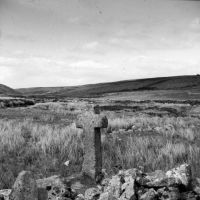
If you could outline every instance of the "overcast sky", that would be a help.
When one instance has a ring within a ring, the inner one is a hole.
[[[189,74],[195,74],[200,73],[200,1],[166,0],[0,0],[0,83],[16,88],[25,87],[50,86],[62,86],[114,81],[128,79],[135,79],[149,77],[165,76]]]

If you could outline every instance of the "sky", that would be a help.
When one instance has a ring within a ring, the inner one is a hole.
[[[53,86],[67,86],[132,79],[167,76],[200,74],[200,1],[196,0],[0,0],[0,83],[15,88],[19,88]]]

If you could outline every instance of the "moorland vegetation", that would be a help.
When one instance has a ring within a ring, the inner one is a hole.
[[[103,154],[103,166],[109,174],[115,173],[116,168],[120,166],[125,169],[142,166],[147,171],[152,171],[158,169],[167,170],[185,162],[191,164],[194,176],[200,176],[199,168],[200,166],[200,134],[199,136],[200,121],[198,113],[199,109],[199,105],[195,105],[175,103],[157,103],[153,102],[137,103],[134,105],[121,102],[120,101],[121,109],[114,109],[109,101],[106,105],[104,100],[101,109],[109,119],[109,124],[108,129],[103,130],[102,140]],[[0,188],[10,188],[19,172],[22,170],[32,170],[37,178],[46,177],[55,174],[59,174],[65,176],[80,172],[84,154],[83,137],[82,130],[76,128],[74,122],[79,114],[90,107],[86,101],[73,101],[71,102],[41,103],[25,108],[13,108],[1,109],[0,116]],[[63,164],[67,160],[71,161],[68,167]],[[174,109],[163,110],[159,110],[161,107]],[[119,102],[117,102],[115,107],[119,106]],[[139,108],[133,110],[134,106]],[[178,111],[174,115],[174,110]]]

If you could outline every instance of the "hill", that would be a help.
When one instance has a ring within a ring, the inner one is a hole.
[[[47,87],[29,88],[25,88],[16,90],[26,96],[49,97],[93,97],[102,95],[108,93],[124,92],[139,91],[143,91],[166,90],[200,90],[200,75],[195,76],[181,76],[167,77],[151,78],[145,79],[129,80],[114,82],[103,83],[84,85],[80,86],[62,87]]]
[[[0,85],[0,97],[4,96],[2,97],[12,96],[10,97],[22,96],[22,94],[20,92],[13,89],[5,85],[1,84]]]

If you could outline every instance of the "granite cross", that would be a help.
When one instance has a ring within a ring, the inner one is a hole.
[[[82,167],[82,173],[96,180],[97,176],[102,172],[102,156],[101,135],[101,129],[103,128],[107,128],[108,124],[108,122],[107,117],[100,114],[100,108],[97,104],[97,106],[94,106],[93,111],[89,111],[78,117],[78,119],[76,123],[77,128],[81,128],[83,129],[84,139],[83,141],[84,145],[84,159]]]

